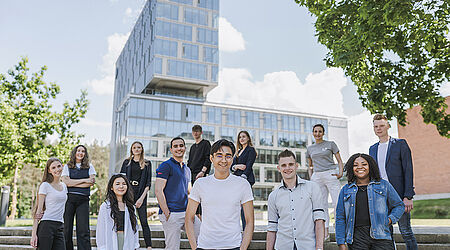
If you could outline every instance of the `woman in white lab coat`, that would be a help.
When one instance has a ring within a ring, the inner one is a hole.
[[[101,205],[98,217],[96,236],[97,249],[102,250],[134,250],[140,248],[137,221],[134,204],[133,192],[130,188],[131,186],[128,180],[121,174],[116,174],[111,177],[108,184],[106,198],[105,202]]]

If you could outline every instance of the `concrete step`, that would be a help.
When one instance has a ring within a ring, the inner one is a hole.
[[[29,244],[31,236],[31,227],[20,227],[10,228],[0,227],[0,250],[7,249],[15,250],[24,249],[33,249]],[[419,243],[419,249],[432,250],[437,250],[450,249],[450,234],[447,229],[442,231],[438,228],[437,230],[422,230],[415,234],[416,238]],[[155,250],[164,248],[164,234],[160,227],[152,227],[152,243]],[[256,231],[254,233],[252,242],[249,249],[265,249],[265,245],[266,231]],[[335,242],[335,233],[330,233],[330,241],[325,244],[324,249],[330,250],[338,248]],[[394,238],[396,241],[397,249],[402,250],[407,250],[401,236],[398,232],[394,234]],[[183,231],[180,249],[190,249],[189,244],[185,234]],[[91,242],[94,248],[96,246],[95,239],[95,228],[91,227]],[[142,234],[140,230],[140,243],[142,247],[145,245]],[[74,236],[74,243],[76,246],[76,239]]]

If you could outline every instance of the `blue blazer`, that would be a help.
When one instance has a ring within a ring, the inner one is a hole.
[[[257,154],[255,148],[251,146],[247,146],[239,157],[234,157],[232,165],[233,166],[237,164],[242,164],[246,165],[246,169],[245,170],[241,170],[239,169],[233,172],[234,175],[240,176],[244,173],[247,177],[247,179],[251,186],[255,183],[255,179],[253,171],[253,165],[255,161]]]
[[[412,197],[415,195],[413,181],[413,166],[412,162],[411,151],[405,139],[399,139],[390,137],[388,147],[386,159],[386,170],[388,177],[389,181],[402,199],[406,197]],[[378,164],[377,156],[379,143],[379,141],[370,147],[369,152],[370,156],[372,156]]]

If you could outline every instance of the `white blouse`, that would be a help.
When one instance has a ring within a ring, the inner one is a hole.
[[[114,228],[114,221],[111,216],[111,209],[108,202],[104,202],[101,206],[99,211],[97,224],[96,235],[96,242],[98,250],[118,250],[117,233]],[[129,214],[126,208],[124,216],[125,220],[124,225],[124,243],[123,250],[134,250],[140,248],[139,239],[139,235],[138,231],[134,232],[131,223]],[[138,227],[138,225],[135,226]]]

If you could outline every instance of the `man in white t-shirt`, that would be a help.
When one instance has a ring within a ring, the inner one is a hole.
[[[235,152],[235,148],[232,142],[223,139],[214,143],[211,148],[210,158],[214,168],[214,175],[198,179],[194,184],[190,194],[185,219],[186,232],[192,249],[227,249],[232,250],[243,249],[247,249],[252,238],[254,227],[253,195],[250,184],[244,179],[230,174],[230,167],[232,163]],[[200,232],[197,243],[194,232],[194,225],[195,213],[199,204],[202,206],[202,223],[200,228]],[[240,217],[240,212],[241,206],[243,207],[246,223],[243,235],[241,234]]]

